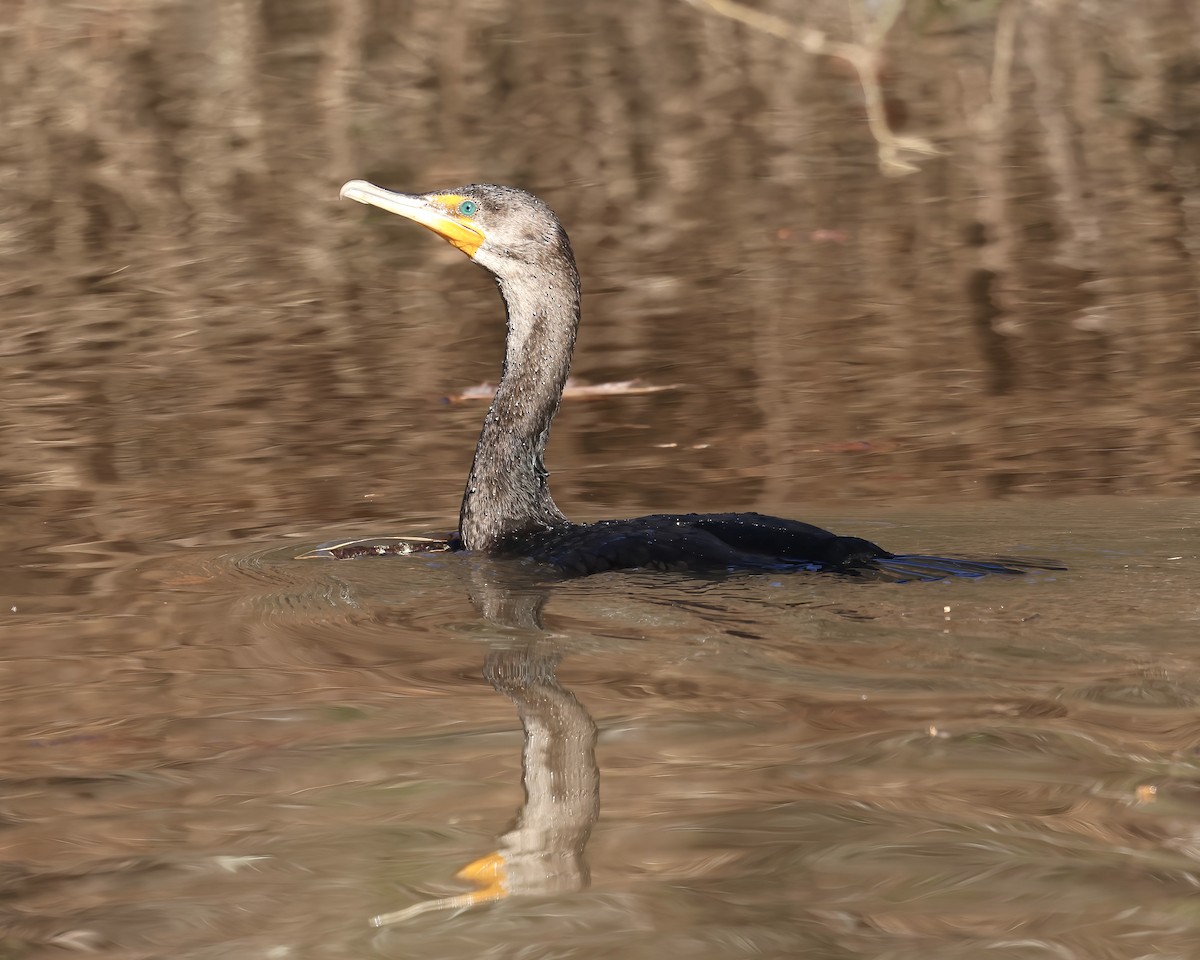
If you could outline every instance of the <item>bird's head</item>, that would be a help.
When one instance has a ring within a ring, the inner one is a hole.
[[[419,223],[436,233],[503,280],[527,267],[544,267],[549,261],[566,259],[574,274],[574,263],[565,231],[552,210],[539,198],[518,188],[489,184],[475,184],[423,194],[406,194],[391,191],[362,180],[352,180],[342,186],[339,196],[380,208]]]

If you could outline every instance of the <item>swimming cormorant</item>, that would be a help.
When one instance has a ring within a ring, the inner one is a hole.
[[[477,184],[418,195],[397,193],[358,179],[343,185],[339,196],[387,210],[431,229],[490,272],[496,280],[507,312],[507,343],[502,375],[483,425],[461,505],[459,531],[451,541],[452,548],[533,559],[565,576],[580,576],[613,569],[760,570],[806,569],[881,575],[890,579],[921,579],[1017,572],[1046,562],[1005,558],[981,560],[894,554],[867,540],[837,535],[807,523],[753,513],[657,515],[584,524],[570,522],[551,499],[544,457],[550,427],[563,393],[580,317],[580,280],[567,234],[553,211],[538,197],[511,186]]]

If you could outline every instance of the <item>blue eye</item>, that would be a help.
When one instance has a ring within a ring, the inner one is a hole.
[[[465,199],[459,204],[458,209],[459,214],[470,217],[478,213],[479,205],[476,201],[469,199]]]

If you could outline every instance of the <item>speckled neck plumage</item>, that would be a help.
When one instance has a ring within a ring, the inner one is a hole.
[[[460,510],[460,535],[467,550],[494,550],[508,540],[569,525],[549,493],[544,457],[550,426],[558,407],[569,369],[580,313],[580,291],[577,271],[564,235],[561,243],[547,244],[539,258],[521,262],[496,278],[506,307],[508,330],[504,366],[498,388],[482,429]]]

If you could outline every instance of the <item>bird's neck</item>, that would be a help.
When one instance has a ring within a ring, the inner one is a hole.
[[[460,532],[464,547],[471,550],[502,549],[505,540],[560,527],[569,523],[551,499],[544,459],[550,426],[559,404],[568,373],[579,317],[579,283],[572,267],[552,276],[529,277],[525,280],[498,280],[507,311],[508,332],[503,373],[482,429],[460,510]]]

